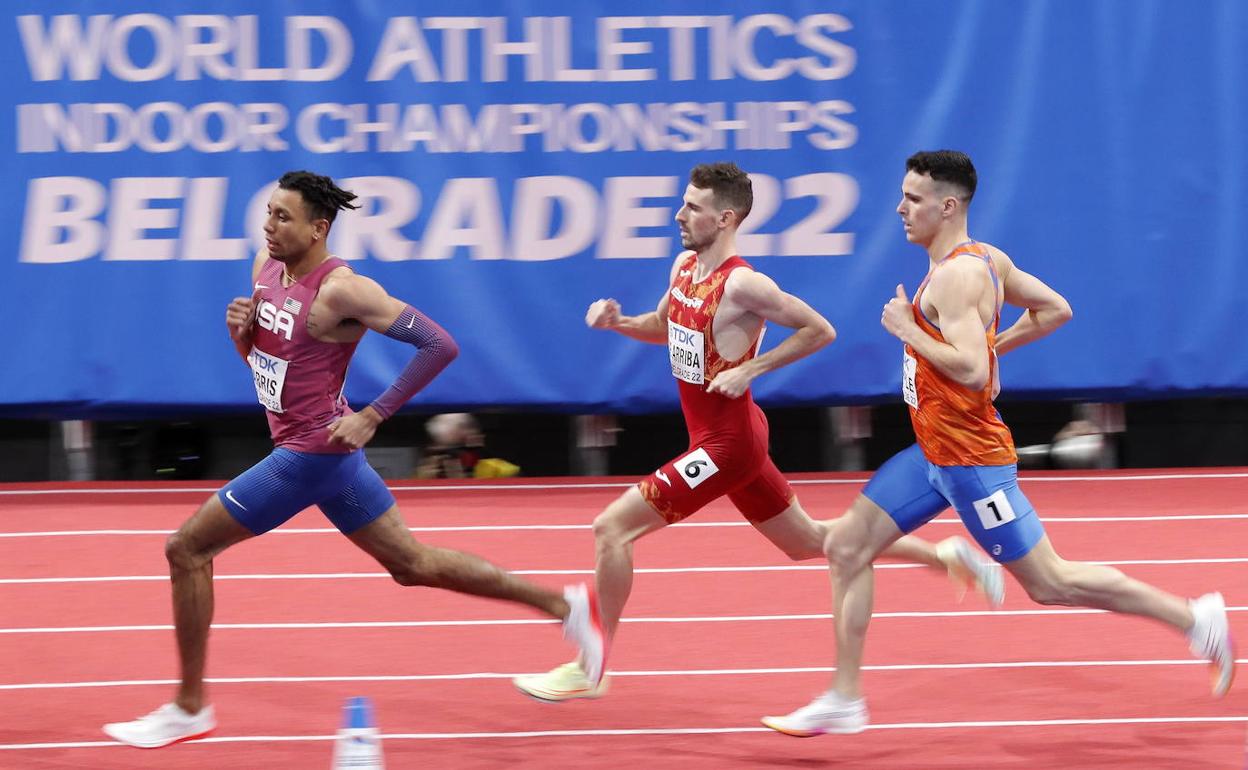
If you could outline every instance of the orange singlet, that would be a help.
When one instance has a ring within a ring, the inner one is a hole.
[[[997,376],[996,367],[991,367],[989,380],[981,390],[973,391],[947,377],[907,345],[904,354],[903,379],[903,396],[908,405],[917,441],[928,461],[937,466],[993,466],[1015,464],[1017,458],[1011,433],[992,403],[993,382]],[[934,266],[915,293],[913,304],[915,321],[924,332],[941,342],[945,341],[939,327],[929,321],[921,310],[921,297],[934,271],[958,255],[972,255],[984,261],[992,276],[995,292],[999,279],[987,247],[974,240],[957,246]],[[997,300],[993,318],[985,330],[985,343],[992,357],[1000,319],[1001,301]]]

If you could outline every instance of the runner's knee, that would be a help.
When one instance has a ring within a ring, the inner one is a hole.
[[[823,542],[823,550],[834,572],[840,575],[854,574],[862,569],[870,560],[863,557],[867,552],[867,544],[865,540],[865,531],[855,526],[847,519],[841,519],[837,525],[828,527]]]
[[[180,530],[167,537],[165,544],[165,556],[172,570],[194,570],[211,561],[211,555],[203,553],[193,545],[192,540]]]
[[[629,545],[648,530],[635,519],[638,519],[624,497],[610,505],[593,520],[592,529],[598,547],[619,547]]]
[[[390,561],[383,561],[382,565],[389,573],[394,581],[400,586],[409,587],[423,586],[432,587],[438,586],[441,582],[432,560],[427,557],[424,546],[418,545],[411,553],[407,554],[401,559]]]

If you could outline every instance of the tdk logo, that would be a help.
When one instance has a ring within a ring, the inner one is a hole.
[[[253,349],[252,354],[252,360],[256,368],[261,371],[270,373],[277,374],[277,369],[280,359],[271,358],[258,351]]]
[[[294,323],[294,316],[290,313],[279,309],[274,305],[266,300],[262,300],[259,306],[257,314],[257,320],[261,327],[274,333],[283,336],[289,342],[292,338]]]
[[[679,288],[674,286],[671,290],[671,296],[684,305],[694,309],[700,309],[703,304],[704,300],[701,298],[692,299],[687,297]]]
[[[696,333],[687,329],[673,325],[669,327],[669,339],[678,344],[690,346],[694,345],[697,341]]]

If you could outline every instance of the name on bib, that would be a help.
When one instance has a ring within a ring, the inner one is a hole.
[[[699,385],[704,383],[704,366],[705,358],[704,333],[689,329],[669,319],[668,323],[669,335],[669,354],[673,376],[688,383]]]
[[[258,400],[261,405],[271,412],[282,413],[282,394],[289,361],[268,354],[253,347],[247,359],[251,367]]]

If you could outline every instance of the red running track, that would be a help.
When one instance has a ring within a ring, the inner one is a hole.
[[[976,597],[958,605],[944,579],[912,565],[884,565],[877,573],[877,599],[864,678],[874,723],[863,735],[796,740],[763,729],[756,718],[800,706],[827,684],[833,643],[826,572],[816,563],[790,564],[721,504],[637,545],[638,578],[611,661],[612,691],[604,700],[548,706],[521,697],[508,685],[510,675],[546,669],[568,658],[556,627],[521,608],[442,592],[400,588],[312,512],[217,559],[217,615],[208,670],[221,725],[212,739],[146,752],[112,744],[98,726],[144,713],[170,697],[176,669],[162,541],[210,491],[157,485],[33,485],[0,490],[0,768],[328,767],[340,706],[348,696],[367,695],[375,704],[388,767],[709,767],[812,766],[938,768],[1244,768],[1248,702],[1243,685],[1221,701],[1209,698],[1206,674],[1175,633],[1150,621],[1031,604],[1011,580],[1004,609],[989,613]],[[1023,483],[1063,556],[1115,563],[1129,574],[1184,596],[1221,589],[1239,639],[1248,637],[1248,471],[1031,474]],[[409,523],[426,542],[473,551],[549,585],[587,579],[593,563],[589,521],[621,488],[615,480],[399,487],[396,493]],[[861,487],[858,477],[799,476],[798,495],[816,517],[836,515]],[[922,532],[933,540],[958,531],[958,522],[941,519]]]

